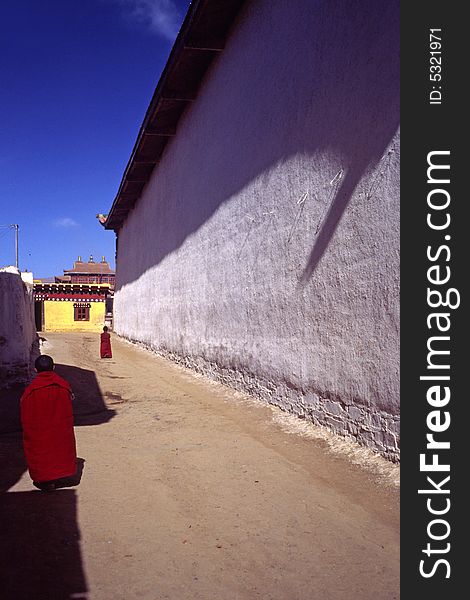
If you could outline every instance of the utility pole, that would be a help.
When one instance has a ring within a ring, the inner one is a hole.
[[[18,241],[19,225],[17,224],[13,224],[12,226],[15,230],[15,265],[18,270],[19,268],[19,260],[18,245]]]
[[[15,229],[15,266],[18,270],[19,268],[19,245],[18,241],[19,233],[19,225],[17,224],[8,224],[10,225],[4,224],[6,225],[0,225],[0,229],[2,228],[6,228],[6,229],[10,228]]]

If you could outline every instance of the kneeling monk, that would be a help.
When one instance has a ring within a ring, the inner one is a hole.
[[[30,475],[35,486],[48,491],[55,489],[55,480],[75,475],[77,468],[76,447],[73,424],[72,393],[69,383],[54,373],[54,363],[52,357],[45,355],[40,355],[34,364],[38,374],[22,395],[20,403],[21,420],[23,429],[23,445]]]
[[[111,337],[108,331],[108,327],[104,325],[103,329],[103,333],[100,334],[100,354],[101,358],[112,358],[111,343]]]

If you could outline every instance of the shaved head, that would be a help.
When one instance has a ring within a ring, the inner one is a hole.
[[[54,370],[54,363],[53,358],[47,355],[41,355],[36,359],[35,363],[35,367],[37,372],[52,371]]]

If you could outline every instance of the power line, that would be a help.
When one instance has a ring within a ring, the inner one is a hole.
[[[9,224],[7,225],[0,225],[0,228],[3,229],[9,228],[15,230],[15,265],[18,270],[19,268],[19,249],[18,251],[19,243],[19,239],[18,241],[19,233],[19,225],[17,224]],[[8,232],[3,232],[6,233]]]

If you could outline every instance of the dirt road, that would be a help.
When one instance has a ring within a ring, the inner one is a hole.
[[[0,595],[3,600],[79,599],[100,600],[385,600],[399,597],[399,490],[390,481],[398,468],[379,460],[369,468],[355,464],[347,457],[332,451],[324,440],[295,433],[295,417],[283,418],[279,411],[244,400],[240,395],[113,336],[113,359],[100,360],[97,334],[47,334],[42,352],[53,356],[59,373],[70,381],[75,392],[76,434],[79,457],[84,460],[80,485],[47,494],[34,490],[25,467],[14,409],[9,427],[0,436],[2,534],[0,544],[2,589]],[[8,398],[11,406],[17,401],[17,396]]]

